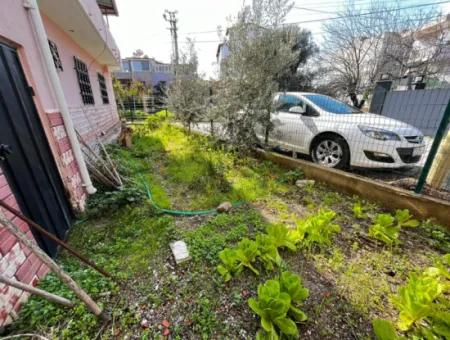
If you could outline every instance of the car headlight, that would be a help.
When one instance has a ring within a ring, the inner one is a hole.
[[[358,125],[358,127],[363,134],[370,138],[381,140],[385,141],[390,140],[400,141],[401,140],[398,134],[395,133],[388,130],[368,126]]]

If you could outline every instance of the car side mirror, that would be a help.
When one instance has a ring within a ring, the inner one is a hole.
[[[305,114],[306,112],[305,108],[301,106],[294,106],[290,108],[289,107],[289,111],[290,113]]]

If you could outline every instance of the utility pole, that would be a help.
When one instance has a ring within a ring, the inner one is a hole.
[[[177,27],[177,19],[176,17],[177,11],[173,11],[165,10],[163,17],[170,24],[170,28],[169,29],[171,33],[172,45],[172,64],[174,65],[175,73],[177,67],[179,63],[178,36],[177,33],[178,28]]]

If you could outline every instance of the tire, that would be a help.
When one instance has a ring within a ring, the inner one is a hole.
[[[338,135],[332,134],[326,134],[316,138],[313,142],[311,149],[311,157],[314,163],[324,166],[332,168],[341,169],[345,169],[349,168],[350,160],[350,151],[347,143],[344,138]]]

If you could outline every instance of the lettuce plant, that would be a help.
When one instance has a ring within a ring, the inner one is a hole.
[[[264,266],[268,270],[274,270],[274,264],[280,265],[282,259],[281,258],[276,247],[273,242],[273,239],[269,236],[265,234],[260,234],[256,236],[256,242],[258,246],[259,252],[259,258]]]
[[[233,275],[238,275],[242,270],[242,266],[239,266],[239,261],[236,250],[228,248],[226,248],[219,253],[219,257],[222,263],[217,266],[217,270],[226,283],[231,279]]]
[[[359,202],[354,203],[353,208],[352,206],[353,213],[355,218],[360,219],[367,219],[368,217],[367,213],[364,211],[367,209],[366,207],[362,205],[362,203],[358,201]]]
[[[253,311],[261,318],[261,324],[263,332],[258,333],[257,338],[262,339],[266,338],[271,339],[279,339],[277,329],[284,334],[298,337],[298,330],[295,323],[287,314],[291,306],[291,298],[289,294],[281,291],[279,280],[269,280],[265,283],[258,286],[258,299],[251,298],[248,300],[248,304]]]
[[[373,319],[372,324],[376,338],[376,339],[381,340],[401,340],[406,339],[403,337],[399,337],[396,332],[395,327],[390,321],[381,319]]]
[[[303,246],[310,250],[313,246],[317,246],[321,247],[331,245],[331,239],[334,234],[338,233],[341,229],[339,225],[332,222],[336,215],[335,211],[327,210],[321,210],[315,215],[311,216],[304,220],[297,222],[297,230],[302,241]]]
[[[238,244],[236,251],[236,255],[239,263],[238,266],[243,266],[248,268],[253,271],[257,275],[259,275],[259,271],[253,267],[252,263],[255,262],[260,253],[258,248],[258,244],[254,241],[247,238],[243,238]]]
[[[216,268],[219,273],[223,278],[225,282],[229,281],[235,275],[239,275],[242,271],[244,267],[246,267],[253,271],[257,275],[259,275],[259,271],[252,265],[260,254],[258,243],[254,241],[247,238],[245,238],[240,241],[235,249],[226,248],[219,253],[219,257],[222,263],[217,266]]]
[[[377,214],[375,218],[374,224],[369,227],[369,236],[385,243],[386,244],[391,245],[398,242],[397,241],[400,229],[400,226],[394,226],[394,222],[395,220],[393,216],[389,214]]]
[[[297,306],[305,300],[306,300],[309,295],[309,291],[307,288],[303,287],[300,276],[287,271],[282,273],[279,280],[280,282],[280,287],[281,291],[286,293],[290,295],[291,301],[291,305],[288,314],[293,317],[293,319],[299,322],[306,321],[308,316],[301,310]]]
[[[390,214],[379,214],[375,217],[375,221],[373,225],[369,227],[369,236],[370,236],[385,243],[386,244],[391,245],[399,243],[398,239],[400,231],[402,227],[416,227],[421,223],[417,220],[413,219],[408,209],[399,210],[396,210],[395,217]],[[394,225],[395,220],[396,224]]]
[[[296,246],[291,237],[289,234],[289,230],[285,225],[277,224],[272,224],[274,225],[269,225],[266,230],[267,233],[270,238],[272,238],[272,241],[275,247],[278,248],[284,247],[289,249],[290,250],[294,251],[296,250]]]
[[[401,210],[399,208],[396,212],[395,217],[397,221],[397,226],[401,228],[404,227],[416,227],[421,223],[417,220],[413,218],[408,209],[405,209]]]
[[[400,331],[404,331],[408,338],[419,339],[450,339],[450,301],[447,296],[450,291],[450,254],[442,256],[442,259],[437,260],[434,267],[430,267],[421,273],[411,273],[407,283],[398,289],[398,293],[390,299],[399,312],[399,316],[396,325]],[[372,322],[375,334],[379,340],[392,340],[405,339],[407,338],[397,336],[394,325],[386,320],[379,320],[377,319]]]
[[[407,284],[399,288],[397,295],[390,300],[399,311],[399,318],[397,324],[398,328],[403,331],[409,330],[414,323],[427,317],[433,314],[435,309],[434,302],[443,292],[445,288],[445,284],[442,282],[439,269],[434,267],[430,267],[423,274],[411,273]]]

